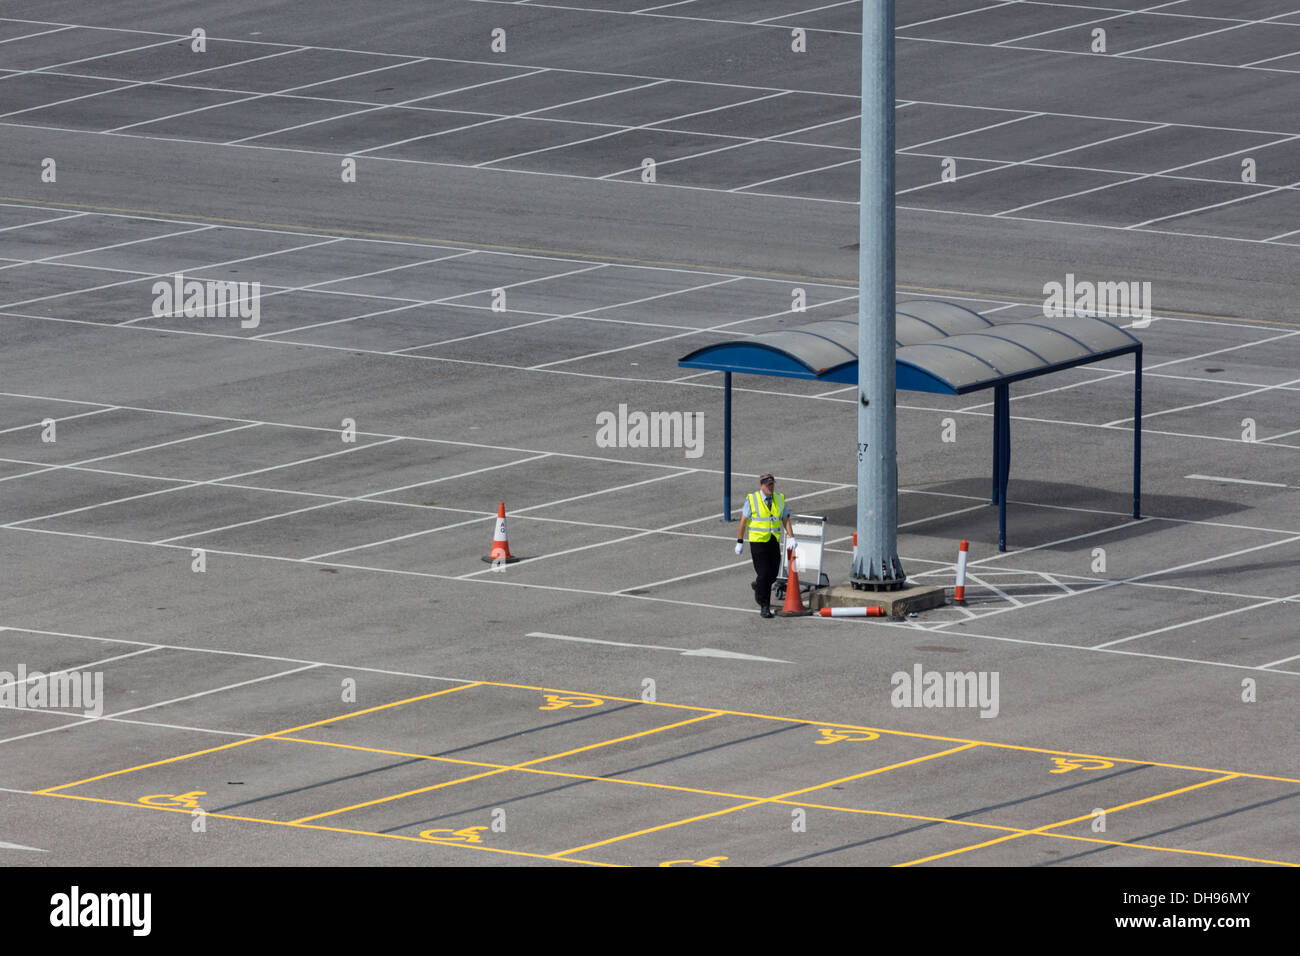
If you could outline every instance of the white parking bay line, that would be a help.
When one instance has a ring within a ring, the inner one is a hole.
[[[1294,487],[1278,482],[1269,482],[1237,478],[1214,476],[1209,476],[1198,474],[1189,474],[1184,478],[1195,480],[1202,480],[1220,482],[1235,483],[1258,486],[1285,488]]]
[[[1,744],[57,732],[99,722],[121,720],[125,715],[181,702],[253,684],[328,665],[314,662],[295,668],[155,703],[96,717],[86,717],[67,724],[0,739]],[[229,732],[157,723],[149,725],[184,730],[193,730],[204,733],[229,733]],[[62,716],[74,717],[78,715],[57,711],[44,711]],[[170,649],[165,645],[152,645],[145,650]],[[241,737],[254,735],[236,734]],[[205,651],[195,647],[194,651]]]
[[[1256,609],[1292,601],[1300,597],[1300,592],[1287,597],[1274,598],[1240,608],[1236,608],[1184,622],[1174,624],[1092,646],[1092,649],[1102,649],[1107,648],[1141,638],[1199,624]],[[1286,662],[1290,658],[1280,661],[1271,662],[1274,664]],[[1261,665],[1267,667],[1273,664]]]
[[[672,651],[685,656],[709,657],[792,664],[794,662],[710,648],[691,649],[654,645],[646,645],[602,640],[541,632],[530,632],[524,636],[612,646]]]
[[[126,710],[116,711],[108,717],[119,717],[149,709],[160,707],[191,700],[201,697],[282,677],[323,666],[316,663],[311,663],[303,666],[226,685],[219,687]]]
[[[38,680],[65,674],[86,671],[104,664],[130,657],[155,651],[160,649],[158,645],[152,645],[141,649],[90,662],[74,667],[67,667],[47,673],[32,671],[30,675],[21,681],[8,681],[5,686],[12,686],[16,684],[24,684]],[[22,710],[22,704],[17,708]],[[7,628],[0,628],[0,630],[7,630]],[[4,705],[7,710],[9,705]]]
[[[46,850],[13,843],[4,842],[0,842],[0,849],[7,850],[18,850],[38,852],[49,852]]]

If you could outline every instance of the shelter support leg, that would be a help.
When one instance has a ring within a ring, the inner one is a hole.
[[[995,390],[994,413],[992,483],[990,504],[999,504],[1001,457],[1001,439],[1002,435],[1001,418],[1002,412],[1000,404],[997,400]]]
[[[731,522],[731,459],[732,437],[732,372],[724,372],[724,448],[723,487],[723,507],[722,522]]]
[[[997,385],[995,389],[995,416],[998,435],[997,498],[999,506],[999,552],[1006,552],[1006,514],[1010,456],[1010,436],[1009,385]]]
[[[1135,353],[1134,421],[1133,474],[1133,516],[1135,520],[1141,518],[1141,454],[1142,432],[1142,380],[1143,358],[1142,346],[1140,344]]]

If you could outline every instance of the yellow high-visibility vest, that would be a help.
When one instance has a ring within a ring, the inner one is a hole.
[[[750,508],[750,515],[748,521],[748,541],[753,542],[766,542],[777,535],[781,526],[780,516],[784,508],[784,496],[778,493],[774,493],[770,511],[764,503],[763,496],[757,493],[748,493],[747,498]]]

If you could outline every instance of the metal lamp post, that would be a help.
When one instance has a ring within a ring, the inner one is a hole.
[[[894,16],[894,0],[863,0],[862,59],[859,282],[859,384],[857,466],[857,515],[858,549],[850,579],[854,587],[873,590],[894,590],[902,587],[907,579],[897,553],[897,474],[895,369]]]

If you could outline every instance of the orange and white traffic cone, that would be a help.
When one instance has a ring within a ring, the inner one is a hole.
[[[811,610],[805,609],[802,601],[799,581],[796,566],[794,549],[787,549],[788,574],[787,578],[785,603],[779,615],[785,617],[811,615]]]
[[[953,598],[955,605],[966,605],[964,589],[969,542],[963,539],[960,543],[956,575],[956,581]]]
[[[866,607],[828,607],[819,609],[820,616],[827,617],[882,617],[886,615],[882,606],[868,606]]]
[[[520,559],[511,555],[508,542],[506,527],[505,504],[501,502],[499,507],[494,529],[493,541],[489,555],[485,556],[482,560],[491,564],[496,564],[501,562],[512,563],[519,561]]]

